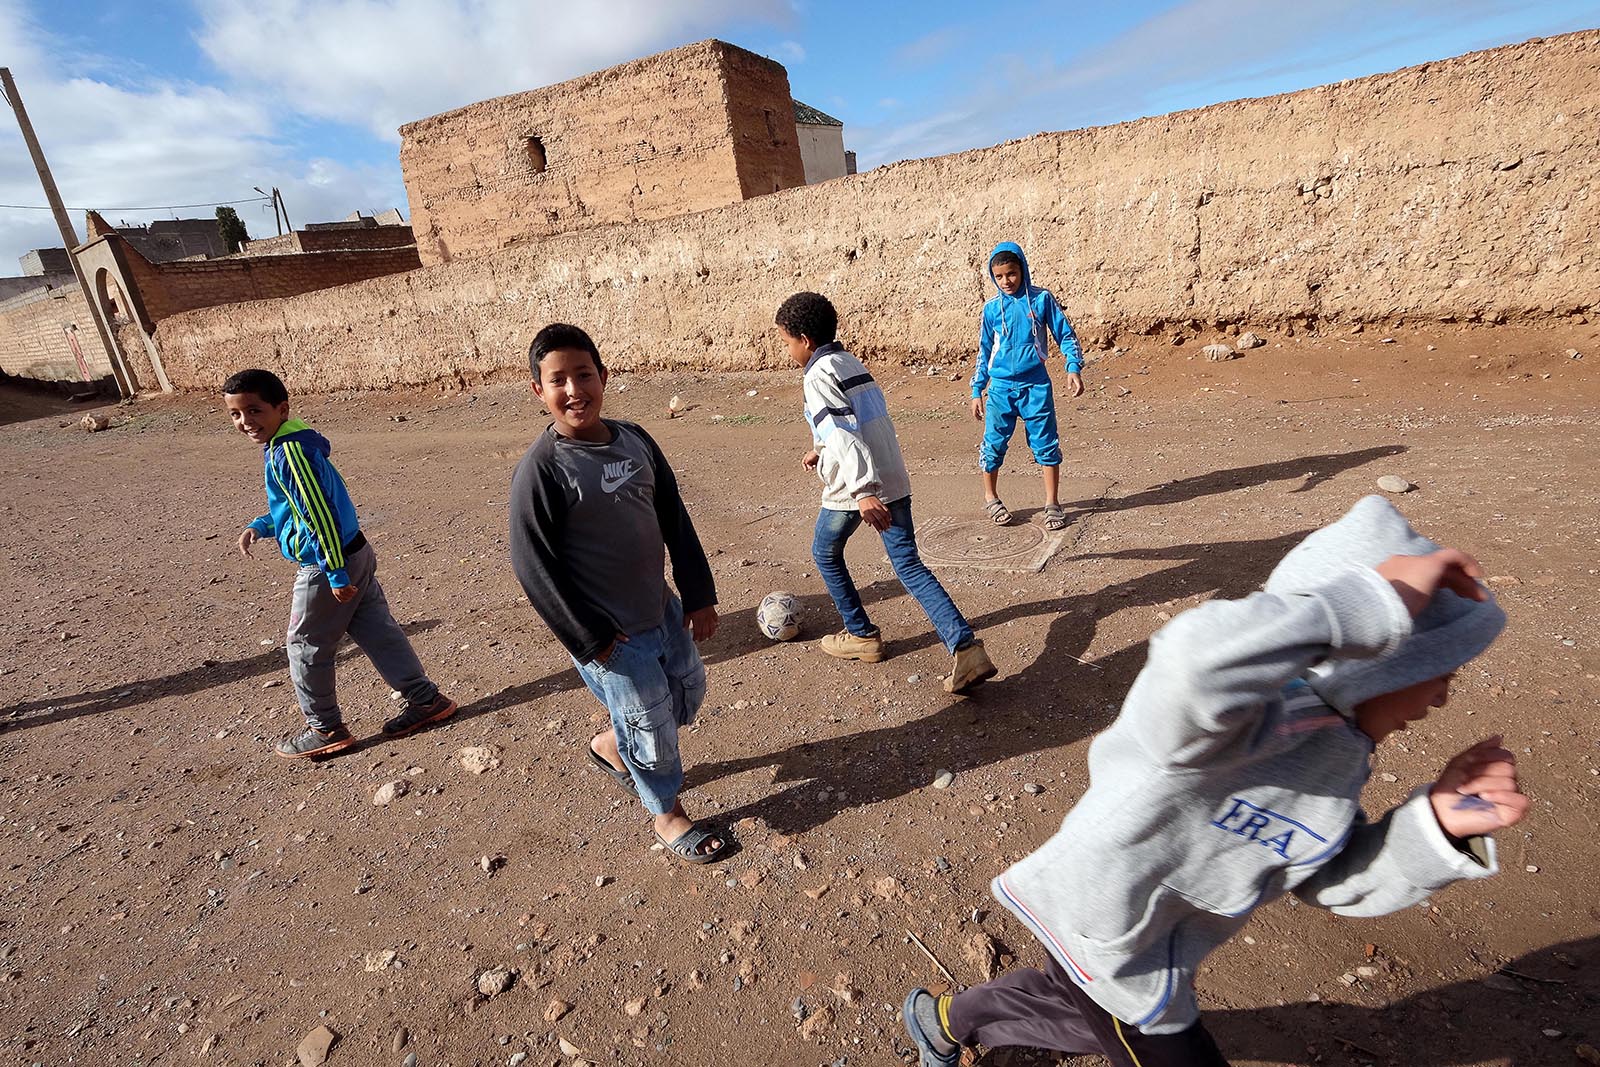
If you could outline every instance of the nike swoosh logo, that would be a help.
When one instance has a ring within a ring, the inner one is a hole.
[[[629,469],[615,478],[608,477],[603,475],[601,481],[602,490],[608,494],[613,493],[624,484],[630,480],[637,473],[637,469],[630,465]]]

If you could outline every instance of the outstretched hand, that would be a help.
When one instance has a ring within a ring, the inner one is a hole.
[[[1392,556],[1375,568],[1378,574],[1389,581],[1400,597],[1408,613],[1414,618],[1422,612],[1440,589],[1447,589],[1469,600],[1482,601],[1487,600],[1487,594],[1477,580],[1483,572],[1474,557],[1458,550],[1445,548],[1423,556]]]
[[[1502,746],[1502,738],[1497,735],[1481,741],[1452,758],[1430,790],[1430,801],[1439,824],[1448,834],[1460,838],[1482,835],[1513,825],[1522,819],[1530,804],[1529,798],[1521,792],[1517,779],[1514,754]]]

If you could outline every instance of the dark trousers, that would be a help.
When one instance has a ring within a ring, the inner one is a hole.
[[[1044,971],[1018,967],[991,981],[957,994],[949,1001],[947,1019],[951,1036],[963,1045],[1020,1046],[1080,1054],[1100,1054],[1117,1067],[1229,1067],[1208,1031],[1199,1021],[1181,1033],[1155,1036],[1143,1034],[1137,1028],[1116,1019],[1095,1003],[1052,957]]]

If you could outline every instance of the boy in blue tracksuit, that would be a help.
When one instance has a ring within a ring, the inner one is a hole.
[[[1052,388],[1046,362],[1052,332],[1065,360],[1068,396],[1077,397],[1083,392],[1081,351],[1071,326],[1051,292],[1032,285],[1029,268],[1020,246],[1012,242],[1001,242],[991,254],[986,268],[999,293],[985,304],[981,318],[980,349],[971,385],[973,418],[985,422],[980,450],[987,515],[998,525],[1008,525],[1012,517],[998,495],[997,478],[1019,415],[1024,423],[1028,444],[1036,462],[1042,467],[1045,492],[1044,526],[1050,530],[1060,530],[1068,523],[1058,498],[1061,455]]]
[[[300,419],[290,419],[287,390],[279,378],[267,370],[251,369],[230,376],[222,387],[232,424],[264,450],[265,482],[269,511],[247,525],[238,539],[239,552],[247,558],[256,539],[275,538],[285,558],[298,564],[286,642],[291,676],[307,727],[276,745],[277,755],[287,758],[329,755],[355,743],[343,721],[336,697],[334,666],[339,643],[347,633],[368,656],[387,683],[406,698],[406,710],[383,725],[385,735],[398,738],[455,713],[456,705],[428,678],[402,630],[395,621],[376,577],[375,554],[360,531],[356,513],[343,481],[329,457],[330,443]]]

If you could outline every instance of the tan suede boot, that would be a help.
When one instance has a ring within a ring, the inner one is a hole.
[[[974,640],[971,644],[958,650],[954,655],[952,673],[943,680],[943,687],[946,692],[957,694],[965,693],[997,674],[997,670],[985,651],[981,640]]]
[[[821,650],[831,656],[842,659],[855,660],[871,663],[879,662],[885,657],[884,644],[881,633],[866,637],[856,636],[845,629],[837,633],[824,636],[819,642]]]

